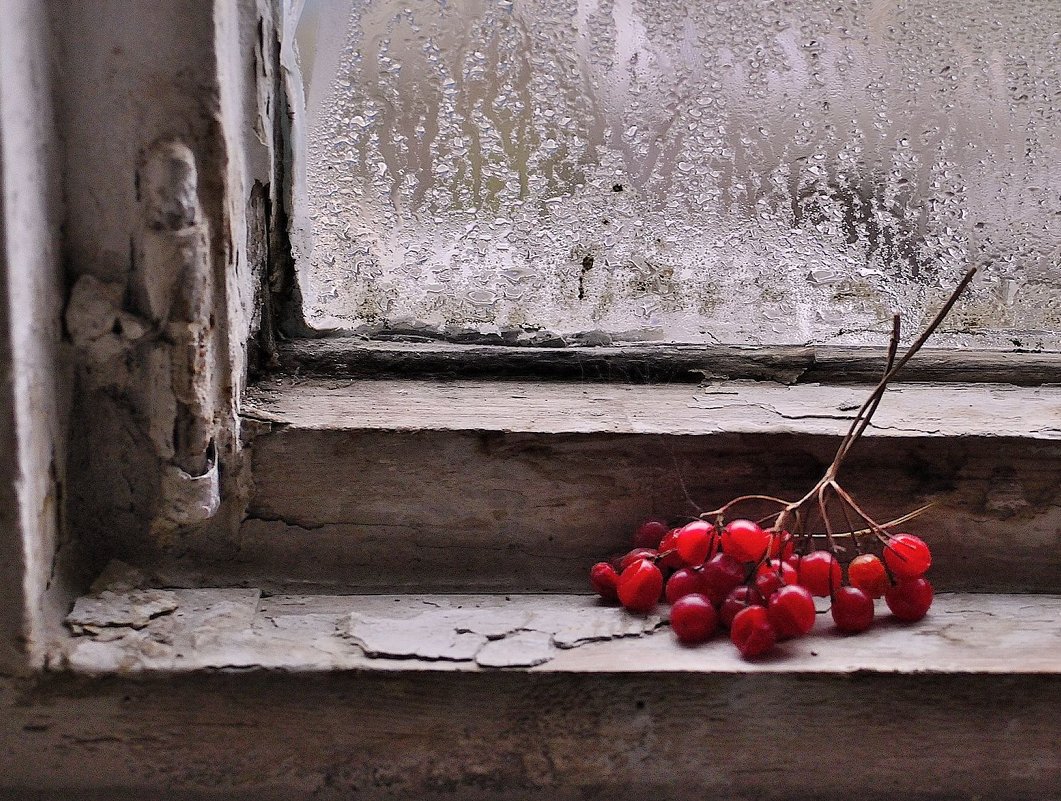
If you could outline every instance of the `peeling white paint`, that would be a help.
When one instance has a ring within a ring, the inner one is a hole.
[[[174,611],[178,605],[176,594],[172,591],[148,589],[123,592],[104,591],[97,596],[83,596],[76,601],[73,610],[66,616],[66,622],[75,633],[94,633],[105,627],[127,627],[141,630],[154,618]]]
[[[94,675],[112,672],[143,674],[236,669],[327,672],[356,669],[372,672],[461,671],[499,668],[586,673],[681,671],[698,673],[809,672],[819,675],[857,671],[915,673],[1011,672],[1056,674],[1061,666],[1061,595],[939,594],[928,618],[913,626],[898,625],[878,603],[879,623],[853,641],[837,633],[827,616],[820,616],[811,636],[782,644],[778,659],[754,662],[743,660],[722,633],[701,647],[682,647],[666,629],[663,606],[656,615],[636,616],[585,595],[479,595],[261,596],[257,589],[218,589],[112,592],[104,604],[98,597],[78,601],[84,634],[71,634],[60,644],[50,663],[56,668]],[[138,628],[144,617],[167,608]]]

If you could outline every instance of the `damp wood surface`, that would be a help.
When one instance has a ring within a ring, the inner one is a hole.
[[[288,374],[327,376],[486,377],[524,377],[645,382],[697,382],[705,379],[748,379],[786,383],[874,383],[883,372],[887,349],[880,347],[809,345],[773,346],[701,345],[674,343],[542,346],[505,344],[504,339],[490,344],[430,341],[394,341],[337,337],[318,339],[295,339],[279,344],[278,365]],[[896,377],[896,382],[992,382],[1031,386],[1061,382],[1061,352],[994,351],[924,348]]]
[[[1061,595],[940,594],[927,618],[916,624],[900,624],[879,600],[875,627],[855,638],[837,633],[823,603],[812,635],[780,645],[773,657],[754,661],[743,660],[722,632],[712,641],[696,648],[681,646],[667,629],[666,605],[646,615],[635,615],[586,595],[449,595],[429,594],[338,596],[289,595],[262,597],[257,589],[222,589],[109,591],[79,599],[67,620],[71,633],[51,659],[54,669],[86,674],[146,674],[225,669],[306,671],[359,670],[476,670],[499,668],[582,673],[649,673],[675,671],[702,674],[780,673],[841,674],[858,672],[1040,674],[1061,675]]]
[[[629,548],[632,531],[648,516],[661,515],[677,522],[751,492],[798,499],[822,475],[866,388],[727,383],[702,387],[676,386],[551,385],[540,382],[284,381],[256,387],[245,408],[254,486],[237,540],[193,542],[203,557],[195,566],[196,581],[261,586],[276,592],[508,591],[582,592],[592,563]],[[1052,592],[1061,587],[1061,444],[1058,440],[1060,388],[948,387],[905,385],[887,393],[874,424],[845,463],[839,479],[879,521],[891,520],[928,503],[933,506],[908,527],[932,544],[936,589],[953,591]],[[181,564],[169,564],[163,573],[180,584]]]

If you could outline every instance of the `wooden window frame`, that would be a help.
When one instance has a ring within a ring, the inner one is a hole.
[[[291,150],[293,115],[287,99],[293,91],[278,30],[286,23],[275,0],[244,0],[238,4],[200,0],[143,24],[113,7],[99,15],[68,5],[19,0],[26,22],[8,28],[38,45],[37,54],[9,49],[19,61],[2,77],[7,98],[43,110],[24,119],[5,114],[3,141],[37,141],[18,157],[29,170],[4,169],[5,190],[38,211],[36,224],[5,230],[6,341],[0,349],[14,381],[6,385],[8,405],[9,473],[28,476],[7,508],[16,514],[3,542],[9,578],[0,582],[10,614],[0,624],[2,664],[36,670],[46,663],[48,639],[59,625],[59,613],[102,565],[95,554],[110,543],[135,555],[147,541],[161,548],[181,547],[189,527],[201,541],[237,529],[253,482],[243,445],[248,432],[239,412],[248,381],[267,375],[470,377],[658,382],[743,379],[838,383],[870,381],[879,370],[884,351],[864,348],[769,348],[658,346],[536,348],[452,343],[368,343],[352,339],[313,339],[301,319],[289,228],[292,186],[299,180],[299,161]],[[215,428],[207,433],[214,455],[155,452],[140,460],[156,429],[174,428],[171,382],[144,388],[145,371],[124,377],[125,384],[97,380],[115,367],[100,351],[130,344],[80,328],[71,308],[88,299],[91,312],[103,288],[118,286],[120,308],[107,311],[121,328],[131,287],[152,257],[148,250],[174,246],[149,222],[148,162],[159,143],[185,146],[199,177],[195,193],[211,292],[202,322],[209,338],[206,371],[215,377],[204,389]],[[1000,382],[1037,386],[1059,380],[1058,355],[932,352],[915,360],[906,377],[915,381]],[[173,507],[203,505],[204,482],[194,468],[198,458],[217,465],[219,508],[190,525],[173,524]],[[30,233],[43,243],[30,261],[15,246]],[[170,489],[175,496],[143,506],[134,501],[138,494],[162,496]],[[35,86],[36,96],[26,103],[25,85]],[[41,394],[50,398],[43,412],[35,404]]]
[[[310,341],[277,327],[298,301],[287,244],[286,194],[290,167],[277,10],[270,0],[191,0],[172,4],[121,0],[7,0],[0,38],[0,455],[0,797],[231,798],[462,797],[644,797],[677,787],[711,797],[862,794],[866,797],[1042,797],[1057,784],[1058,674],[1050,665],[954,667],[926,678],[915,669],[816,671],[809,661],[790,673],[771,664],[703,664],[686,651],[663,672],[647,673],[637,653],[603,671],[590,663],[554,672],[441,669],[403,662],[378,669],[366,658],[297,662],[313,650],[279,636],[292,657],[249,664],[202,660],[131,677],[126,662],[92,663],[103,676],[88,676],[55,659],[64,617],[111,553],[182,552],[237,532],[254,491],[253,436],[270,427],[274,454],[293,442],[321,462],[316,436],[341,441],[346,454],[372,443],[418,457],[435,441],[490,459],[499,483],[519,458],[554,458],[530,425],[513,432],[503,418],[522,404],[499,407],[489,427],[407,420],[403,429],[338,415],[347,429],[275,416],[246,389],[298,384],[301,376],[341,387],[359,376],[490,378],[468,382],[480,394],[521,376],[542,403],[548,380],[562,379],[569,398],[584,379],[622,380],[605,387],[615,397],[638,383],[744,379],[795,381],[861,382],[879,369],[880,353],[817,349],[550,349]],[[195,317],[162,317],[204,337],[209,384],[179,384],[187,370],[122,371],[147,352],[179,364],[181,336],[151,337],[139,329],[159,295],[132,291],[160,286],[132,276],[205,266],[211,292]],[[637,431],[606,432],[622,415],[578,398],[572,421],[555,414],[540,423],[596,471],[603,498],[612,466],[593,449],[617,440],[666,452],[664,422],[654,416],[643,390]],[[1039,387],[1059,380],[1052,355],[993,356],[959,364],[946,354],[925,354],[910,375],[921,380],[1007,381]],[[799,441],[789,464],[835,445],[835,413],[806,445],[807,425],[765,411],[759,434],[734,426],[715,437],[732,450],[759,438],[762,452]],[[950,442],[953,451],[1005,449],[1029,476],[1061,461],[1055,441],[1031,437],[1018,407],[1010,416],[1014,436]],[[1025,523],[1021,482],[978,473],[970,484],[1014,531]],[[193,525],[173,527],[174,514],[194,515],[215,464],[220,505]],[[926,432],[882,449],[869,469],[942,440]],[[687,452],[712,423],[697,417],[683,434]],[[213,409],[206,449],[196,422],[205,403]],[[659,732],[703,732],[696,748]],[[1039,563],[1039,590],[1055,574]],[[1052,620],[1035,628],[1046,639]],[[423,380],[430,392],[448,384]]]

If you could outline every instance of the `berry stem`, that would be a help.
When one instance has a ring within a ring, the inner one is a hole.
[[[867,428],[890,382],[902,368],[922,347],[943,321],[976,274],[977,268],[971,267],[930,323],[903,355],[896,361],[901,328],[899,314],[893,315],[893,324],[885,370],[881,379],[861,406],[830,464],[819,481],[801,498],[785,506],[775,521],[774,530],[781,530],[789,517],[816,498],[820,507],[824,507],[824,491],[826,487],[833,489],[836,494],[850,505],[853,510],[862,517],[879,538],[888,536],[875,521],[865,515],[849,495],[834,481],[839,469],[852,448]],[[830,524],[822,508],[827,539],[831,536],[829,530]]]
[[[862,406],[831,464],[827,470],[823,481],[832,481],[846,456],[868,426],[890,382],[913,356],[920,350],[946,317],[977,272],[975,265],[969,269],[958,285],[927,327],[896,363],[895,356],[897,352],[900,329],[900,319],[898,314],[893,316],[893,329],[890,343],[886,369],[882,378]]]
[[[885,529],[894,528],[907,522],[922,514],[936,504],[930,503],[885,523],[876,524],[878,529]],[[863,536],[874,533],[875,529],[869,527],[860,529],[841,532],[835,532],[831,535],[835,538],[847,538]],[[803,535],[804,538],[810,538],[825,539],[827,534],[823,532],[811,532]]]
[[[740,503],[755,500],[759,500],[774,503],[782,507],[786,507],[790,505],[789,501],[772,496],[752,494],[740,496],[731,500],[718,509],[703,513],[699,516],[704,519],[722,517],[732,507]]]

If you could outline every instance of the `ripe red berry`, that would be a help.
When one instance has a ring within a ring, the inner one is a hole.
[[[785,559],[793,554],[795,549],[795,543],[793,535],[788,531],[781,531],[773,536],[770,543],[769,554],[770,558],[778,558]]]
[[[731,640],[745,658],[754,658],[770,650],[776,642],[776,634],[769,621],[766,608],[759,606],[750,606],[740,611],[733,619],[730,630]]]
[[[670,613],[670,624],[676,635],[681,642],[691,644],[705,641],[713,634],[717,627],[717,614],[714,607],[706,596],[694,593],[682,597],[675,602]]]
[[[757,590],[763,598],[768,600],[771,596],[785,585],[782,576],[776,572],[768,570],[758,572],[755,577],[754,583]]]
[[[834,556],[829,551],[815,551],[801,558],[798,570],[799,583],[807,588],[813,596],[826,597],[831,595],[834,590],[840,587],[842,575],[841,566]]]
[[[706,594],[707,586],[702,571],[691,568],[681,568],[673,573],[666,582],[665,595],[667,602],[673,604],[682,597],[691,594]]]
[[[618,575],[612,564],[605,562],[600,562],[592,566],[590,573],[590,582],[595,592],[603,599],[613,602],[618,600],[617,586]]]
[[[883,554],[885,563],[895,576],[899,578],[914,578],[922,576],[931,566],[931,553],[927,544],[919,538],[911,534],[901,533],[892,537],[885,546]]]
[[[764,602],[761,596],[755,588],[744,585],[740,585],[731,591],[722,604],[719,613],[720,622],[725,626],[730,626],[736,615],[745,608],[755,605],[762,606]]]
[[[888,577],[884,565],[877,556],[870,554],[862,554],[854,558],[848,566],[848,578],[851,585],[863,591],[872,598],[881,598],[889,587]]]
[[[662,555],[659,562],[662,566],[674,569],[684,566],[682,559],[677,550],[677,536],[680,529],[672,529],[662,538],[659,548],[659,553]]]
[[[767,611],[769,619],[779,637],[796,637],[806,635],[814,626],[816,613],[813,597],[806,588],[798,585],[790,585],[782,588],[775,593],[769,602]]]
[[[886,592],[884,597],[887,605],[894,616],[900,620],[907,622],[914,622],[924,618],[933,601],[933,587],[925,578],[904,579]]]
[[[632,563],[620,574],[617,584],[617,594],[622,605],[629,610],[637,612],[646,612],[652,609],[658,601],[663,588],[663,577],[661,571],[649,560],[641,559]]]
[[[873,599],[860,589],[853,587],[841,587],[833,594],[831,614],[838,629],[846,633],[856,633],[864,631],[869,628],[873,621],[874,609]]]
[[[626,569],[630,565],[635,562],[642,559],[655,560],[658,552],[656,550],[647,548],[636,548],[623,555],[618,561],[618,569],[620,572]]]
[[[754,522],[747,520],[740,519],[729,522],[722,531],[722,548],[724,552],[743,562],[758,561],[762,559],[770,545],[770,535]]]
[[[779,575],[781,580],[784,585],[792,585],[798,583],[798,573],[795,567],[786,562],[783,562],[775,558],[758,566],[756,573],[757,576],[767,573],[771,573],[776,576]]]
[[[701,566],[717,547],[715,527],[704,521],[698,520],[690,523],[679,529],[675,538],[675,546],[683,563],[688,566]]]
[[[642,548],[650,548],[654,549],[658,548],[662,539],[670,528],[666,522],[661,519],[656,518],[652,518],[647,520],[639,526],[634,535],[634,546]]]
[[[728,554],[717,554],[704,565],[703,576],[706,589],[705,594],[717,605],[721,605],[730,592],[745,581],[745,570],[741,563]]]

